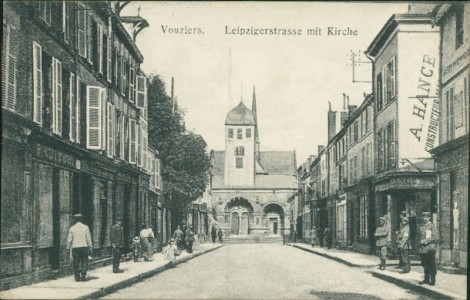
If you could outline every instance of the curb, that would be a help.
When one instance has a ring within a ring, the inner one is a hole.
[[[96,299],[104,296],[114,292],[118,290],[132,285],[142,280],[150,277],[154,275],[162,272],[170,268],[170,267],[178,265],[201,255],[211,252],[222,247],[224,245],[222,244],[218,246],[210,249],[207,249],[189,256],[175,260],[174,262],[169,262],[163,265],[156,268],[123,280],[113,284],[109,286],[103,287],[98,290],[85,295],[80,296],[80,297],[76,299]]]
[[[334,256],[330,256],[330,255],[314,251],[314,250],[306,248],[301,247],[297,245],[287,244],[288,245],[301,250],[311,253],[328,258],[329,259],[339,262],[351,267],[366,268],[370,268],[375,266],[368,265],[365,265],[355,264],[348,261]]]
[[[430,288],[422,286],[413,282],[408,281],[404,280],[379,272],[371,270],[370,273],[375,277],[386,281],[394,284],[401,287],[406,288],[413,291],[433,298],[444,299],[465,299],[465,296],[453,293],[449,291],[446,291],[436,287],[430,287]]]

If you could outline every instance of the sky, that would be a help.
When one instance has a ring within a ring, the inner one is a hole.
[[[364,52],[392,14],[407,13],[407,3],[289,2],[143,2],[135,1],[125,7],[121,15],[139,15],[147,20],[150,26],[137,35],[137,44],[144,57],[142,68],[147,74],[159,74],[165,82],[169,95],[172,76],[175,82],[174,90],[180,107],[185,111],[186,128],[202,135],[208,145],[208,150],[224,150],[224,123],[228,111],[242,101],[251,109],[253,88],[256,87],[258,123],[262,151],[295,150],[298,164],[306,160],[308,156],[317,154],[317,146],[327,144],[327,120],[328,102],[332,103],[332,109],[339,111],[343,106],[343,92],[350,96],[350,104],[360,105],[364,99],[363,94],[371,92],[371,72],[367,57],[363,53],[355,59],[367,62],[356,65],[355,80],[368,82],[353,82],[353,73],[351,65],[351,54]],[[301,29],[301,35],[266,35],[240,34],[242,29],[252,29],[260,29]],[[334,28],[350,35],[335,35]],[[189,30],[197,34],[188,34]]]

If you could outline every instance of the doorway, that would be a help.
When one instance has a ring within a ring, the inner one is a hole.
[[[270,224],[271,234],[276,235],[278,235],[278,219],[276,218],[270,218]]]
[[[231,233],[237,235],[239,234],[239,216],[237,212],[233,212],[235,213],[232,213],[231,224]]]
[[[243,212],[242,215],[241,219],[240,234],[243,235],[248,235],[249,221],[249,217],[247,212]]]

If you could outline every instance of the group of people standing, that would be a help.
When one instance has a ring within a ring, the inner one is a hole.
[[[73,215],[74,225],[69,229],[67,243],[67,249],[70,253],[70,257],[73,263],[74,276],[76,281],[86,281],[89,260],[92,259],[92,242],[89,227],[82,222],[83,215],[79,214]],[[155,236],[150,225],[142,224],[140,233],[133,238],[131,249],[133,250],[134,262],[137,262],[141,253],[145,261],[150,261],[153,254],[153,244],[155,240]],[[120,219],[117,219],[110,229],[110,241],[113,253],[113,273],[120,273],[125,272],[119,268],[122,252],[125,244],[122,223]]]
[[[437,240],[437,228],[431,221],[431,212],[423,212],[422,215],[423,223],[419,229],[419,245],[418,250],[421,260],[421,264],[424,269],[424,280],[418,283],[423,284],[429,284],[434,286],[436,282],[436,276],[437,272],[435,259]],[[410,240],[410,235],[409,220],[406,211],[403,211],[400,216],[400,229],[396,232],[397,236],[397,246],[399,257],[399,265],[396,267],[403,269],[400,273],[405,274],[410,272],[410,266],[409,251],[411,247]],[[375,232],[377,252],[380,259],[380,270],[386,270],[386,265],[388,238],[390,231],[387,220],[388,220],[387,216],[380,217],[380,225]]]
[[[212,226],[211,231],[211,238],[213,243],[215,243],[218,237],[220,243],[222,243],[223,232],[221,228],[219,227],[217,230],[215,226]]]

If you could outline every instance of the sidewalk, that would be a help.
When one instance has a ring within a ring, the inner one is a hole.
[[[408,289],[410,289],[429,296],[441,299],[466,299],[467,275],[448,274],[438,271],[436,278],[436,286],[424,285],[419,285],[418,282],[423,280],[424,274],[419,262],[415,261],[410,262],[412,266],[410,274],[400,274],[400,269],[393,268],[398,265],[398,260],[387,260],[387,270],[378,270],[379,261],[377,257],[371,255],[367,255],[349,251],[334,249],[329,249],[322,247],[312,247],[311,244],[303,243],[288,243],[288,245],[331,259],[342,263],[352,267],[365,268],[375,277],[382,279]]]
[[[83,299],[98,298],[161,272],[169,268],[173,265],[177,265],[198,256],[214,250],[222,246],[222,244],[211,244],[207,243],[194,246],[192,254],[188,254],[185,250],[175,261],[171,262],[163,259],[163,253],[155,253],[151,262],[144,262],[142,257],[139,262],[130,261],[121,263],[120,268],[124,270],[124,273],[113,273],[111,265],[89,271],[86,282],[75,282],[73,275],[54,280],[47,281],[0,292],[0,299]]]

